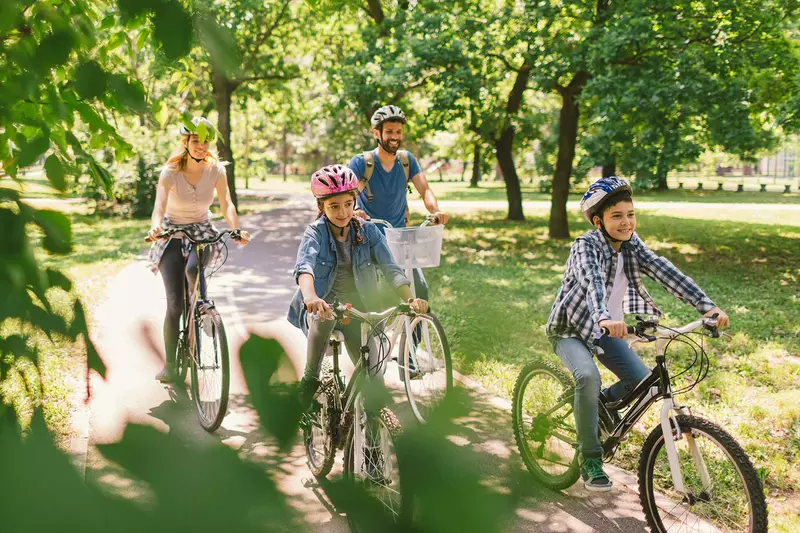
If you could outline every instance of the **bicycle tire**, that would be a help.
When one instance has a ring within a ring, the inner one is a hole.
[[[201,399],[214,391],[201,390],[201,377],[205,383],[206,371],[204,363],[208,359],[203,357],[203,346],[201,333],[202,329],[201,323],[202,315],[198,314],[194,320],[195,346],[194,355],[191,367],[191,389],[197,415],[201,425],[207,432],[213,432],[218,429],[227,413],[230,385],[230,365],[226,334],[221,317],[216,309],[211,308],[202,312],[209,316],[213,325],[212,334],[214,359],[206,362],[213,362],[213,367],[217,367],[220,371],[219,395],[219,403]],[[203,377],[199,373],[203,371]],[[199,366],[203,366],[202,370]]]
[[[335,386],[333,382],[333,374],[331,364],[326,360],[323,364],[319,393],[316,400],[320,405],[319,410],[315,412],[313,417],[315,422],[319,427],[312,427],[307,424],[303,427],[303,440],[309,469],[315,477],[320,478],[328,475],[334,463],[336,448],[334,440],[334,430],[338,420],[333,394],[335,394]],[[318,433],[321,438],[322,452],[319,456],[313,452],[314,448],[314,437],[315,429],[319,430]]]
[[[541,394],[546,394],[551,391],[555,397],[552,401],[553,405],[563,402],[566,408],[562,414],[563,421],[574,426],[574,415],[572,411],[573,396],[570,392],[574,387],[572,378],[567,372],[556,365],[547,361],[534,361],[524,367],[517,378],[513,391],[512,414],[512,423],[515,439],[521,456],[529,472],[540,484],[553,490],[562,490],[571,486],[577,481],[580,475],[579,455],[576,446],[565,442],[570,447],[560,446],[554,454],[547,453],[554,460],[547,462],[567,466],[562,472],[552,473],[547,470],[545,462],[546,443],[553,435],[549,418],[543,418],[535,428],[537,418],[540,413],[524,413],[526,391],[535,377],[542,376],[553,382],[550,391],[537,381],[537,391]],[[528,439],[537,431],[534,442],[540,442],[536,450],[532,449]],[[525,425],[530,418],[530,429]],[[535,409],[539,411],[552,409],[549,405],[547,409]]]
[[[407,398],[414,416],[420,423],[424,423],[427,416],[452,391],[454,384],[452,358],[445,332],[439,320],[432,312],[415,316],[410,322],[412,333],[419,328],[420,332],[427,325],[427,330],[422,336],[427,337],[431,345],[426,349],[431,363],[427,369],[423,361],[424,357],[418,356],[415,362],[417,371],[421,374],[412,379],[410,364],[411,350],[406,350],[407,340],[407,334],[404,326],[400,337],[399,348],[399,356],[403,359],[400,367],[401,379],[404,383]],[[432,386],[426,390],[442,392],[434,392],[430,395],[432,402],[422,402],[419,393],[427,383]],[[434,331],[438,341],[429,338]],[[436,362],[441,357],[443,367]],[[417,341],[415,349],[419,347],[421,342]],[[435,354],[440,348],[442,353]],[[443,369],[443,376],[439,369]]]
[[[745,452],[730,434],[714,423],[698,417],[686,415],[679,415],[675,418],[682,432],[690,433],[694,437],[704,436],[709,438],[710,442],[719,446],[727,459],[731,461],[745,488],[750,512],[747,528],[737,527],[728,531],[747,531],[751,533],[766,533],[768,529],[768,516],[763,487],[757,473]],[[656,463],[659,459],[659,452],[663,450],[665,442],[661,424],[650,433],[643,446],[639,464],[639,483],[640,501],[650,530],[655,533],[666,533],[675,523],[665,524],[660,511],[671,495],[667,486],[655,487]],[[711,510],[711,502],[716,494],[710,494],[701,486],[701,493],[688,500],[689,509],[683,513],[695,525],[706,527],[705,518],[697,513]],[[720,470],[720,463],[705,449],[702,458],[710,464],[709,474],[724,474],[720,479],[721,483],[711,483],[717,496],[729,479],[730,470]],[[688,469],[681,467],[687,489],[691,490],[697,480],[686,479]],[[681,519],[673,516],[676,507],[688,505],[686,498],[682,497],[684,501],[665,511],[671,518]],[[661,475],[662,484],[671,484],[671,477]],[[675,500],[682,496],[673,490]],[[686,452],[679,450],[679,458]],[[732,502],[725,502],[730,510]]]
[[[178,383],[185,383],[189,370],[191,359],[189,355],[189,349],[186,337],[188,330],[182,330],[179,334],[178,343],[176,348],[175,361],[175,366]]]
[[[406,523],[410,515],[409,508],[410,498],[404,493],[397,466],[396,456],[394,457],[392,475],[399,486],[395,491],[398,501],[393,501],[390,506],[387,502],[381,501],[384,506],[380,516],[365,512],[356,516],[351,512],[347,512],[348,523],[351,533],[373,531],[382,524],[388,514],[392,514],[396,523]],[[382,439],[386,437],[391,444],[393,452],[396,439],[401,431],[401,425],[395,414],[387,408],[382,408],[376,419],[379,425]],[[354,420],[348,432],[344,449],[344,475],[346,479],[354,480],[354,434],[360,424],[357,420]],[[361,481],[367,490],[374,489],[381,483],[373,481]]]

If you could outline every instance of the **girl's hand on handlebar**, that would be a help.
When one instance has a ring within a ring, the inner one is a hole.
[[[324,321],[334,319],[334,316],[329,305],[322,299],[318,297],[315,297],[305,302],[308,313],[317,316],[320,321]]]
[[[415,298],[409,302],[410,307],[415,313],[419,314],[423,314],[427,312],[429,308],[428,302],[426,300],[419,298]]]
[[[624,339],[626,335],[627,331],[627,324],[623,321],[603,320],[598,323],[598,325],[600,328],[608,331],[607,336],[616,338]]]
[[[716,313],[717,327],[719,329],[723,329],[728,327],[730,323],[730,320],[728,315],[718,307],[714,307],[702,316],[705,318],[712,318]]]

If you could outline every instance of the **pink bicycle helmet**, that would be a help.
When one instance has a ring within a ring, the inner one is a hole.
[[[349,167],[336,164],[323,167],[312,174],[311,181],[311,189],[314,196],[319,199],[338,194],[354,191],[358,192],[358,180],[356,176]]]

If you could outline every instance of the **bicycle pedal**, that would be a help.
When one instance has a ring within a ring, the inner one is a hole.
[[[307,477],[301,479],[301,481],[304,488],[308,488],[311,489],[319,487],[319,484],[317,480],[313,478]]]

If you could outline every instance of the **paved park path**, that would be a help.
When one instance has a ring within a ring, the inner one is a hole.
[[[108,370],[106,380],[93,377],[93,398],[73,448],[79,468],[85,469],[86,477],[122,494],[137,497],[143,490],[103,458],[94,445],[118,441],[127,422],[151,425],[159,430],[176,432],[198,442],[220,440],[253,462],[267,464],[276,460],[270,440],[260,431],[257,418],[245,402],[246,391],[237,352],[250,333],[281,338],[297,372],[304,366],[305,338],[285,321],[285,313],[295,287],[291,272],[302,231],[315,215],[312,203],[302,199],[290,198],[279,208],[243,217],[242,226],[251,229],[253,239],[247,248],[231,244],[228,264],[212,280],[209,289],[225,321],[232,357],[232,386],[230,411],[219,431],[212,436],[201,430],[187,396],[152,379],[162,365],[161,325],[165,304],[162,282],[145,268],[142,260],[127,266],[109,285],[106,301],[93,311],[99,323],[95,330],[96,342]],[[604,494],[589,493],[579,485],[563,493],[543,492],[535,487],[526,474],[513,439],[508,403],[473,385],[474,411],[459,421],[460,429],[452,440],[477,452],[479,472],[487,479],[487,485],[519,496],[515,512],[503,529],[510,532],[645,532],[634,479],[621,472],[614,473],[617,490]],[[333,509],[322,492],[305,486],[304,480],[310,476],[301,445],[296,445],[279,465],[277,482],[293,506],[300,511],[313,531],[329,533],[348,531],[345,520]],[[397,375],[389,369],[387,376]]]

